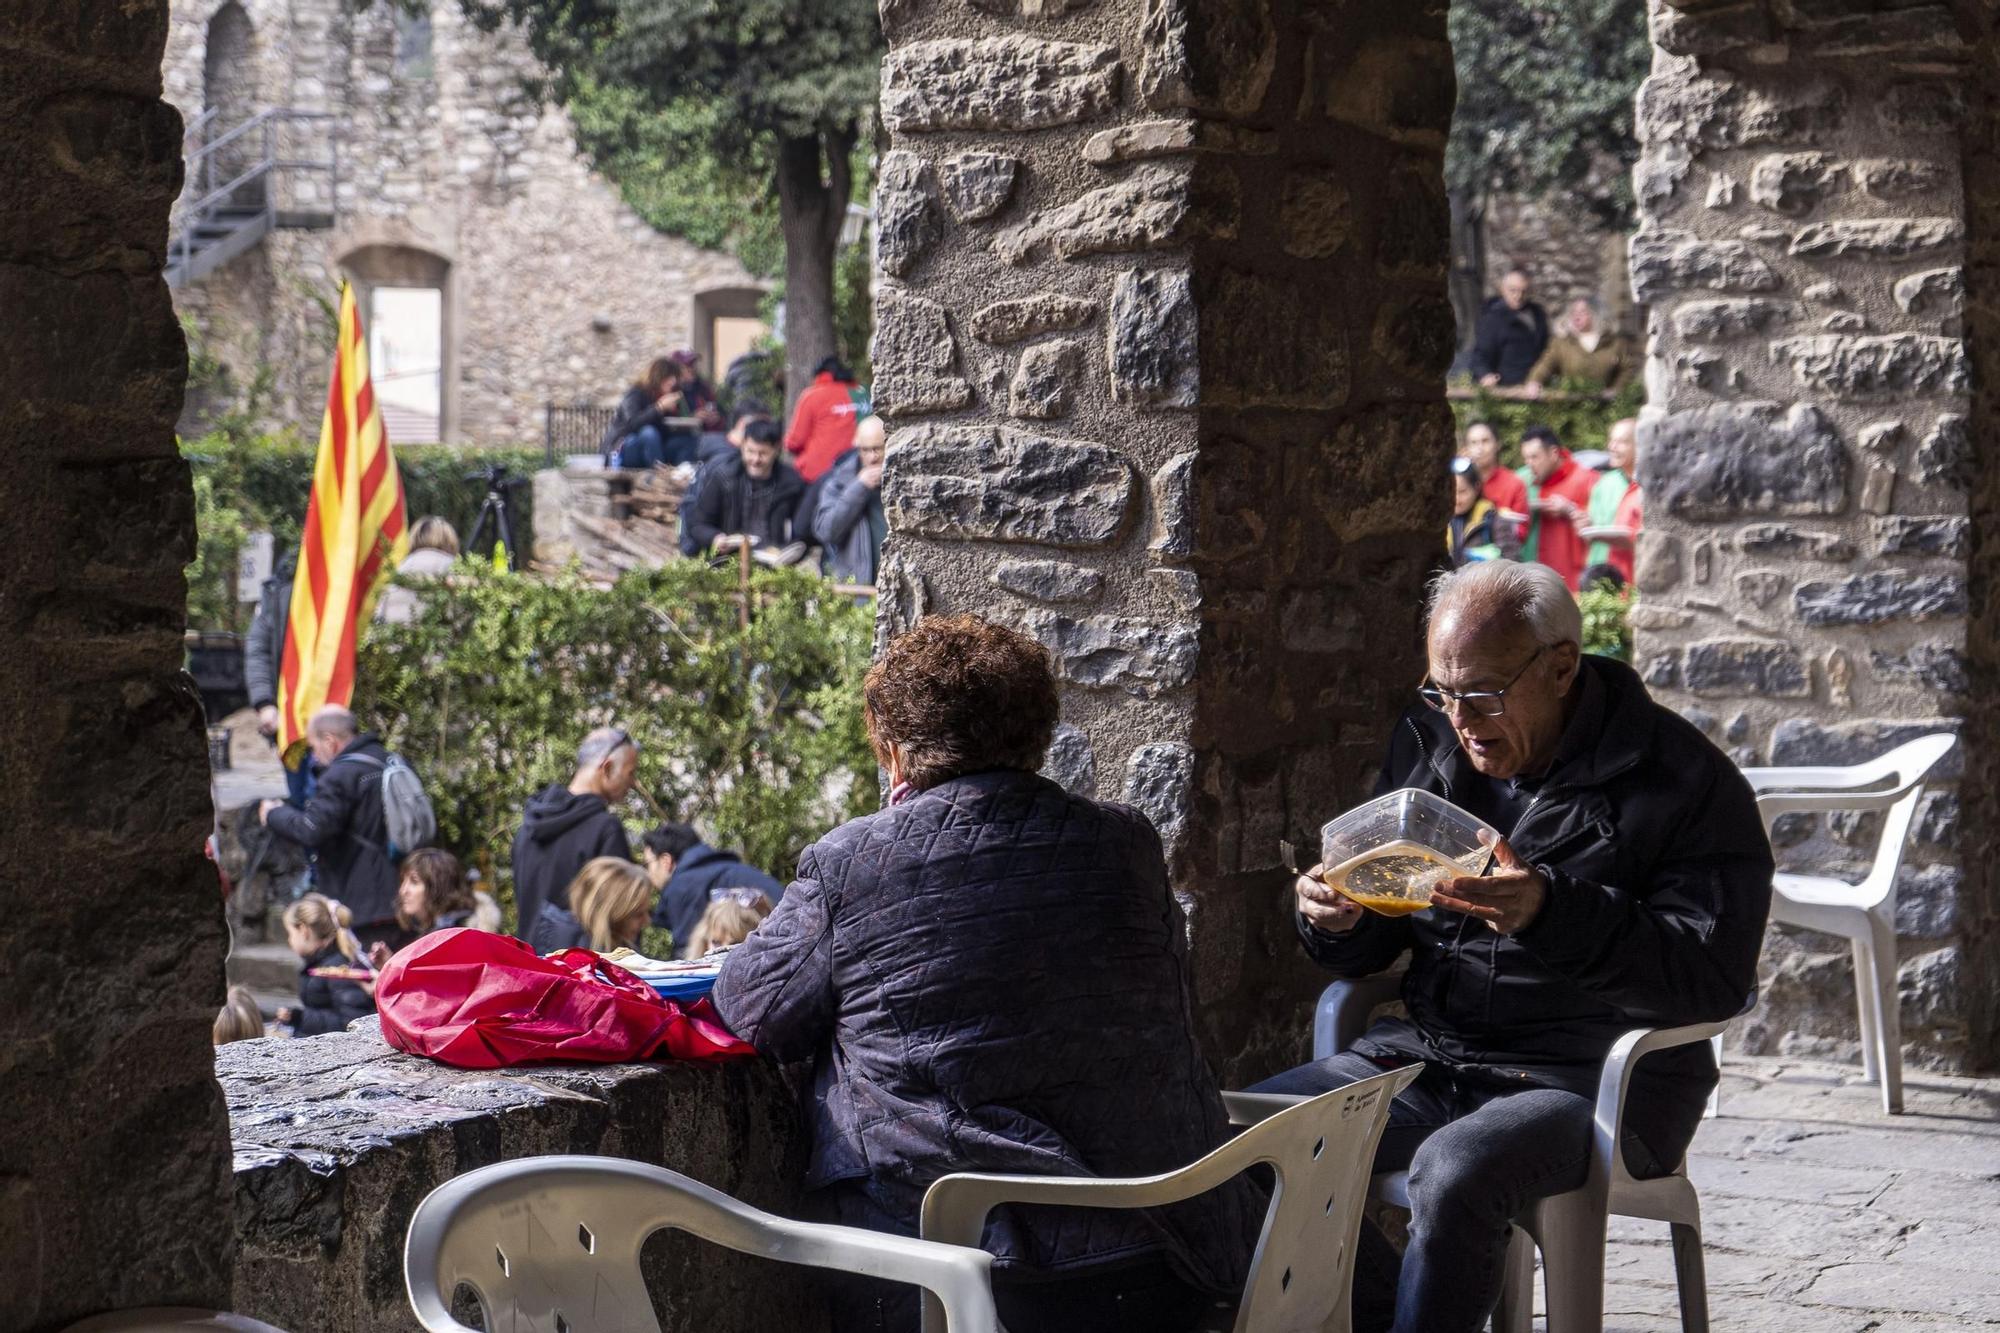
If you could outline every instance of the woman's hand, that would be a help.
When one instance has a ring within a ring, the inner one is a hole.
[[[378,971],[387,965],[393,955],[386,942],[377,941],[369,946],[368,957],[370,964]]]
[[[1323,867],[1317,864],[1295,879],[1294,888],[1298,910],[1310,926],[1326,934],[1341,934],[1351,930],[1361,917],[1364,909],[1323,882],[1319,877]]]

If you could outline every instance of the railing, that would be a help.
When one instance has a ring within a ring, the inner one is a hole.
[[[280,154],[280,132],[283,127],[336,121],[335,114],[270,108],[211,138],[207,135],[218,119],[217,109],[209,108],[189,125],[183,143],[194,146],[186,152],[186,181],[181,204],[176,208],[169,264],[186,273],[199,249],[196,234],[215,223],[226,206],[236,202],[239,212],[261,210],[270,225],[278,223],[277,173],[325,173],[327,212],[329,221],[338,211],[339,134],[328,133],[326,159],[288,157]],[[234,173],[218,185],[215,179],[220,169]],[[252,196],[247,187],[263,186]],[[246,158],[240,168],[234,159]]]
[[[564,406],[545,404],[545,467],[556,467],[567,457],[599,453],[601,441],[615,414],[616,408],[579,404]]]

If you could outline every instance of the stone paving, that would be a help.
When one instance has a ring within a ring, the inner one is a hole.
[[[1725,1062],[1720,1114],[1698,1132],[1689,1167],[1702,1198],[1712,1326],[1720,1333],[1913,1333],[1917,1330],[2000,1326],[2000,1079],[1965,1079],[1907,1071],[1905,1115],[1883,1115],[1876,1087],[1862,1081],[1858,1067],[1732,1056]],[[1607,1264],[1606,1333],[1663,1333],[1680,1328],[1666,1225],[1614,1218]]]

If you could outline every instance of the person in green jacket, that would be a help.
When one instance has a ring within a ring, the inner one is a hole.
[[[1606,444],[1610,464],[1592,488],[1587,505],[1588,525],[1594,528],[1613,526],[1616,522],[1620,504],[1629,488],[1636,483],[1636,419],[1624,418],[1611,425]],[[1600,540],[1591,542],[1586,558],[1587,565],[1613,562],[1614,551],[1609,543]],[[1627,544],[1623,550],[1629,556],[1630,548]]]

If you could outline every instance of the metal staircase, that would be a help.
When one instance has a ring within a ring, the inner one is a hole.
[[[172,221],[165,277],[171,287],[194,283],[260,243],[272,230],[283,228],[321,230],[331,228],[336,220],[339,155],[333,114],[273,108],[257,112],[232,128],[220,129],[218,113],[212,108],[193,121],[186,134],[186,185]],[[294,156],[313,139],[323,140],[325,157]]]

